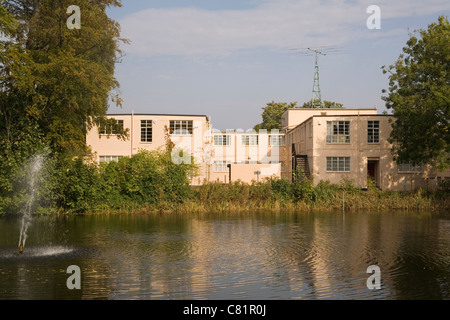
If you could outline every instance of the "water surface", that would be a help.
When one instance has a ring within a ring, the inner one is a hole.
[[[311,213],[255,213],[69,216],[63,217],[34,217],[29,229],[27,243],[22,256],[16,251],[20,230],[20,217],[0,217],[0,299],[254,299],[258,300],[275,299],[450,299],[450,218],[424,213],[368,213],[316,212]],[[70,265],[78,265],[81,271],[81,290],[69,290],[65,282],[69,276],[66,271]],[[365,272],[370,265],[378,265],[381,271],[381,290],[368,290],[366,283],[370,274]]]

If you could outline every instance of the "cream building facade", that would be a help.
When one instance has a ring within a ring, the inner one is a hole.
[[[129,130],[129,138],[121,141],[116,134],[106,128],[92,128],[88,133],[86,138],[97,162],[117,161],[121,157],[129,157],[143,150],[155,150],[164,148],[168,136],[175,146],[172,159],[175,163],[190,162],[192,156],[199,169],[199,175],[191,179],[192,185],[199,185],[207,181],[218,181],[224,183],[240,180],[249,183],[272,177],[285,178],[293,182],[301,171],[307,179],[313,177],[314,185],[323,179],[337,184],[344,180],[352,180],[355,186],[367,189],[370,178],[380,189],[405,191],[427,186],[434,187],[445,179],[450,179],[450,170],[443,172],[426,165],[398,164],[394,161],[391,152],[392,145],[388,141],[391,130],[391,116],[378,114],[376,108],[366,109],[315,109],[297,108],[288,110],[282,115],[281,130],[261,131],[228,130],[224,132],[213,129],[209,116],[203,115],[152,114],[112,114],[107,116],[117,120],[120,125]],[[183,156],[177,151],[184,150]]]
[[[367,188],[371,179],[378,188],[385,190],[407,191],[422,187],[434,188],[445,179],[450,179],[450,170],[442,172],[428,165],[405,163],[397,164],[392,155],[392,144],[388,142],[391,131],[392,116],[378,114],[372,109],[317,109],[313,110],[289,109],[283,116],[286,133],[286,146],[291,152],[286,166],[288,170],[284,173],[285,178],[292,180],[303,173],[306,177],[312,177],[315,185],[322,180],[327,180],[334,184],[339,183],[344,180],[352,180],[355,186],[362,188]],[[286,121],[293,118],[301,122],[296,125],[294,121]]]
[[[282,166],[279,160],[279,154],[285,150],[284,143],[284,135],[277,130],[273,132],[232,130],[221,132],[213,129],[209,117],[205,115],[145,114],[111,114],[106,117],[116,119],[118,124],[129,131],[129,139],[121,140],[117,134],[107,128],[94,127],[87,133],[86,140],[92,151],[96,162],[118,161],[122,157],[129,157],[143,150],[152,151],[165,148],[167,136],[175,146],[171,159],[176,163],[190,163],[192,155],[194,163],[199,167],[198,176],[191,178],[192,185],[199,185],[206,181],[217,181],[225,183],[240,180],[249,183],[273,176],[281,177]],[[183,153],[177,152],[183,149]]]

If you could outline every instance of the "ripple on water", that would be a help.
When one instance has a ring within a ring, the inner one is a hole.
[[[17,249],[0,249],[0,258],[3,260],[28,259],[33,258],[60,257],[58,256],[70,255],[75,252],[75,248],[68,247],[62,246],[47,246],[43,247],[33,247],[25,248],[22,254],[18,253]]]

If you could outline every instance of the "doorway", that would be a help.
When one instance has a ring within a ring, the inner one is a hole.
[[[371,179],[376,187],[380,187],[379,182],[379,160],[368,160],[367,165],[367,178],[368,180]]]

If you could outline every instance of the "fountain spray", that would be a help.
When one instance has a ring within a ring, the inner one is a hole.
[[[31,160],[31,165],[29,169],[29,181],[28,185],[29,191],[29,197],[27,200],[25,210],[22,216],[19,244],[18,250],[20,254],[23,253],[27,237],[27,232],[32,220],[32,207],[35,199],[36,193],[36,179],[43,165],[44,161],[44,155],[35,155]]]

